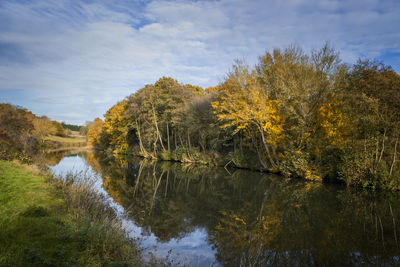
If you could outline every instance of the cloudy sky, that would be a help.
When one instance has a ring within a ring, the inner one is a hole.
[[[62,0],[14,1],[0,0],[0,101],[22,106],[39,115],[46,115],[52,119],[79,124],[103,115],[112,105],[149,83],[153,83],[162,76],[170,76],[182,83],[189,83],[206,87],[219,84],[235,59],[245,59],[251,66],[256,63],[259,56],[272,49],[297,44],[307,51],[320,47],[327,41],[340,51],[342,60],[347,63],[353,63],[360,57],[382,60],[400,73],[400,0],[246,0],[192,1],[139,0],[67,1]]]

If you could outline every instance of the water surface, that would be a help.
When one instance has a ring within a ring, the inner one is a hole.
[[[398,193],[376,193],[369,191],[353,190],[337,185],[327,185],[288,180],[277,176],[242,170],[232,170],[228,172],[224,169],[165,162],[153,162],[137,159],[119,158],[113,161],[101,160],[88,151],[75,154],[59,152],[47,155],[47,161],[54,173],[62,176],[71,171],[84,173],[97,179],[96,190],[100,193],[107,195],[111,204],[120,216],[124,216],[124,225],[132,237],[140,238],[141,245],[158,257],[167,257],[175,263],[188,264],[195,266],[227,266],[272,265],[302,266],[306,265],[329,266],[333,265],[348,266],[372,265],[385,266],[400,265],[399,257],[400,253],[400,197]]]

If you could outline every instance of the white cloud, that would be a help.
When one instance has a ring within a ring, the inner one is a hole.
[[[331,41],[340,52],[344,61],[353,62],[360,56],[381,57],[388,53],[400,53],[400,34],[398,30],[400,23],[400,5],[397,0],[340,1],[332,0],[314,1],[296,0],[284,1],[242,0],[200,1],[127,1],[86,3],[73,1],[41,1],[23,3],[3,1],[0,5],[0,94],[8,94],[1,98],[23,105],[39,114],[47,114],[51,118],[80,124],[101,115],[116,102],[148,83],[154,83],[160,76],[171,76],[184,83],[198,84],[205,87],[219,83],[235,58],[246,58],[249,64],[255,64],[258,57],[267,50],[296,43],[306,49],[318,48],[326,41]],[[400,59],[392,58],[390,62],[400,68]],[[21,89],[30,97],[22,97]],[[9,93],[18,89],[18,94]],[[32,95],[36,97],[32,102]]]

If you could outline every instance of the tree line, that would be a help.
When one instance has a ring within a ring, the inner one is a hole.
[[[72,124],[68,124],[64,122],[61,122],[62,127],[65,129],[67,129],[73,131],[77,131],[79,132],[83,126],[84,128],[85,126],[74,125]]]
[[[360,60],[352,66],[342,63],[338,52],[326,44],[320,49],[308,53],[295,46],[273,50],[260,57],[256,66],[251,67],[237,60],[222,82],[216,86],[205,89],[188,84],[184,85],[169,77],[163,77],[153,84],[147,85],[110,108],[104,116],[105,120],[96,119],[88,133],[90,143],[111,155],[130,153],[152,158],[185,162],[199,162],[218,165],[278,172],[286,176],[318,180],[342,181],[349,185],[400,190],[399,138],[400,134],[400,77],[389,65],[369,60]]]

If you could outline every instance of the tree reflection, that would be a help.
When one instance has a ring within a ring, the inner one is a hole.
[[[54,166],[58,164],[64,157],[65,156],[65,152],[63,151],[57,151],[59,152],[45,153],[44,153],[42,157],[45,163],[49,166]]]
[[[216,257],[221,264],[229,266],[289,265],[299,266],[306,265],[394,265],[399,264],[399,238],[400,199],[398,194],[363,192],[317,183],[286,181],[280,177],[239,170],[231,175],[221,168],[210,168],[206,166],[189,165],[121,158],[114,161],[88,156],[88,163],[103,174],[103,186],[115,200],[129,211],[129,215],[137,224],[156,236],[160,242],[166,242],[174,238],[180,238],[200,227],[209,233],[209,243],[216,249]]]

